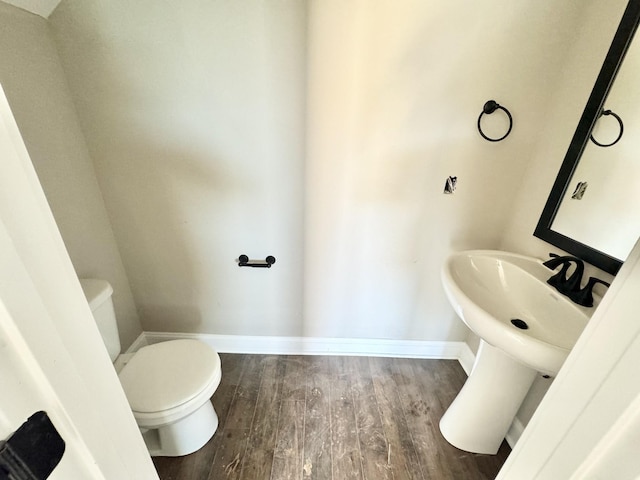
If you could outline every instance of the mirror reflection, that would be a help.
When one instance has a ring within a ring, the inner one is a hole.
[[[638,104],[638,91],[634,87],[640,77],[638,46],[633,47],[632,40],[640,22],[640,0],[629,0],[570,144],[534,232],[535,236],[571,254],[612,275],[616,275],[640,232],[640,216],[634,214],[634,207],[639,206],[637,194],[639,181],[636,150],[640,143],[636,143],[639,111],[635,109]],[[621,127],[618,120],[624,125],[624,133],[617,143]],[[594,141],[601,144],[616,143],[610,147],[597,146]]]
[[[589,141],[575,170],[552,225],[553,230],[592,247],[624,262],[640,234],[640,137],[637,133],[640,128],[640,49],[636,40],[629,49],[605,104],[605,109],[615,112],[623,121],[624,133],[619,142],[609,148],[601,147]],[[621,127],[612,115],[599,117],[591,134],[599,143],[608,144],[616,140]]]

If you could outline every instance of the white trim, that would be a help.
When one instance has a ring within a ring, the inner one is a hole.
[[[51,478],[134,479],[159,479],[150,457],[83,294],[76,274],[3,91],[0,86],[0,153],[3,174],[0,178],[0,336],[1,359],[4,370],[9,369],[9,378],[1,372],[2,392],[0,403],[0,438],[4,438],[36,410],[45,410],[66,442],[65,454]]]
[[[125,354],[129,354],[137,352],[138,350],[144,346],[146,346],[150,343],[147,341],[147,337],[144,331],[137,338],[129,347],[125,352],[122,352]]]
[[[513,421],[505,437],[506,440],[510,447],[513,449],[518,441],[522,435],[525,427],[521,420],[516,416]]]
[[[463,344],[460,349],[458,358],[457,358],[462,367],[467,375],[469,376],[473,367],[475,360],[475,355],[467,343],[463,342]]]
[[[473,355],[466,342],[428,341],[339,338],[263,336],[247,336],[162,332],[143,332],[127,351],[129,353],[134,352],[142,346],[170,340],[191,338],[200,340],[222,353],[278,354],[289,355],[337,355],[437,359],[458,359],[466,372],[473,361]]]
[[[51,14],[59,4],[61,0],[2,0],[3,2],[39,16],[47,20]]]

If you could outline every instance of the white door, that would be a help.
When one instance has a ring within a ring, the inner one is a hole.
[[[158,479],[156,473],[82,292],[77,278],[4,95],[0,88],[0,439],[4,439],[37,410],[46,411],[66,443],[66,452],[50,479]]]

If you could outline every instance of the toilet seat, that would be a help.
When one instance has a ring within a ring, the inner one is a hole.
[[[138,425],[142,427],[153,428],[179,420],[197,409],[212,396],[220,382],[221,376],[220,358],[216,352],[199,340],[186,339],[163,342],[141,348],[125,366],[119,374],[120,380]]]

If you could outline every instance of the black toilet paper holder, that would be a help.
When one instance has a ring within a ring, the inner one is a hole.
[[[271,268],[271,267],[276,261],[275,257],[270,255],[265,258],[265,260],[250,260],[248,256],[243,254],[238,257],[238,265],[241,267],[267,268]]]

